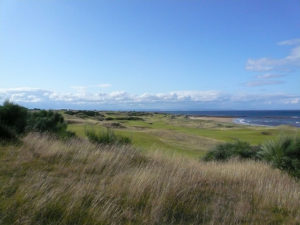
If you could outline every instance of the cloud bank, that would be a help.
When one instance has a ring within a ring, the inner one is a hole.
[[[6,89],[0,89],[0,101],[9,100],[29,107],[48,108],[97,109],[129,109],[127,110],[135,109],[172,110],[177,109],[184,110],[219,109],[232,109],[245,108],[245,102],[249,108],[259,108],[276,108],[280,107],[291,108],[299,108],[300,104],[300,95],[272,94],[236,94],[234,95],[212,90],[204,91],[176,91],[165,93],[154,93],[132,94],[124,91],[104,92],[89,92],[85,90],[75,90],[72,92],[58,92],[50,90],[31,88],[10,88]]]

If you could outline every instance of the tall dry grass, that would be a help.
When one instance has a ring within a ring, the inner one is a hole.
[[[97,146],[88,142],[76,139],[66,142],[61,142],[50,137],[37,134],[31,134],[23,139],[24,144],[19,148],[1,149],[0,224],[116,224],[156,224],[160,225],[175,224],[208,224],[212,225],[245,224],[287,224],[291,225],[300,223],[300,184],[287,175],[264,164],[252,161],[245,162],[233,161],[222,163],[204,163],[178,157],[166,158],[158,153],[145,156],[128,146]]]

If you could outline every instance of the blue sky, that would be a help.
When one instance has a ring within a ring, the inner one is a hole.
[[[291,0],[245,0],[241,1],[231,0],[190,1],[178,0],[124,0],[120,1],[82,0],[0,0],[0,101],[7,99],[29,107],[52,108],[109,109],[199,110],[220,109],[300,109],[300,0]]]

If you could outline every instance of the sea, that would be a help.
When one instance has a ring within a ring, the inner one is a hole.
[[[271,126],[288,125],[296,127],[300,127],[300,110],[248,110],[242,111],[238,110],[228,111],[230,110],[226,111],[165,111],[165,113],[168,113],[180,115],[201,116],[224,117],[233,117],[233,122],[239,124],[251,125],[260,126]]]

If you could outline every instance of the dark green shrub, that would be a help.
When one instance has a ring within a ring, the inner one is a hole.
[[[92,117],[97,116],[101,116],[101,114],[100,113],[96,111],[87,110],[83,110],[79,112],[83,114],[84,114],[84,115]]]
[[[8,142],[17,140],[17,136],[15,132],[8,127],[2,124],[0,124],[0,144]]]
[[[129,120],[134,121],[142,121],[145,119],[138,117],[134,116],[130,116],[126,117],[127,116],[123,117],[114,117],[116,118],[110,117],[106,117],[105,120],[127,120],[131,121]]]
[[[88,110],[76,110],[78,111],[72,110],[67,110],[63,113],[70,115],[86,116],[93,117],[98,116],[102,117],[103,116],[100,112],[96,111]]]
[[[131,139],[128,137],[123,136],[119,136],[117,140],[117,143],[122,144],[131,144]]]
[[[127,113],[129,117],[130,116],[150,116],[154,114],[150,112],[140,112],[132,111]]]
[[[288,172],[290,174],[297,177],[300,177],[300,137],[281,137],[275,140],[271,140],[263,144],[260,151],[259,150],[258,156],[262,159],[270,163],[275,167]]]
[[[261,134],[264,135],[272,135],[272,133],[268,131],[262,131]]]
[[[112,130],[107,128],[105,131],[99,131],[98,133],[94,130],[86,130],[86,135],[91,142],[99,144],[129,144],[131,143],[131,139],[130,138],[121,136],[117,136]]]
[[[18,134],[20,134],[24,132],[27,124],[27,116],[28,112],[26,108],[23,107],[16,104],[10,103],[9,101],[5,101],[3,105],[4,106],[0,106],[0,123]]]
[[[40,111],[31,113],[28,120],[28,124],[27,129],[29,130],[41,132],[49,132],[58,133],[62,131],[66,131],[67,125],[64,121],[64,119],[62,115],[56,112],[50,111],[42,110]]]
[[[231,158],[237,157],[243,159],[257,159],[257,152],[259,151],[259,147],[257,146],[252,146],[248,143],[243,141],[235,141],[237,142],[230,143],[226,143],[217,145],[217,146],[206,154],[204,158],[205,161],[216,160],[227,160]]]
[[[119,120],[129,120],[138,121],[142,121],[145,119],[138,117],[134,116],[131,116],[127,117],[118,117],[114,119]]]
[[[77,112],[76,111],[68,110],[63,113],[70,115],[75,115]]]
[[[66,130],[68,125],[64,121],[63,116],[56,112],[43,110],[39,110],[29,111],[24,107],[20,106],[16,104],[5,101],[3,105],[4,106],[0,106],[0,141],[16,140],[18,135],[25,134],[23,133],[33,131],[42,132],[48,132],[53,133],[63,138],[67,138],[75,136],[75,134]]]
[[[50,111],[42,110],[40,111],[34,112],[30,114],[29,114],[27,130],[29,131],[46,132],[53,133],[62,138],[69,138],[75,136],[75,133],[68,131],[67,130],[67,124],[66,124],[62,115],[56,112]]]

